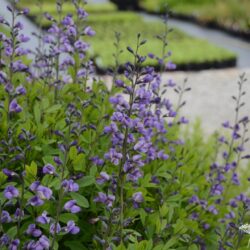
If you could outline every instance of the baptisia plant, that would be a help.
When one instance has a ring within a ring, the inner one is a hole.
[[[167,127],[179,123],[177,119],[175,120],[176,114],[175,110],[170,101],[162,96],[160,90],[161,76],[156,73],[152,67],[142,67],[147,57],[139,55],[139,50],[147,41],[142,39],[140,34],[137,35],[137,46],[134,51],[131,47],[127,48],[134,58],[134,62],[125,64],[124,78],[119,77],[115,81],[115,87],[120,90],[118,94],[110,98],[110,102],[114,107],[110,125],[104,128],[104,134],[110,135],[111,143],[109,151],[104,156],[106,164],[96,181],[99,185],[103,186],[106,192],[99,192],[93,201],[104,204],[105,216],[98,217],[102,221],[103,233],[102,237],[96,236],[97,241],[106,248],[118,243],[127,245],[131,236],[132,237],[141,235],[134,229],[134,222],[139,214],[139,212],[135,212],[131,213],[130,207],[137,209],[141,208],[146,200],[152,199],[146,196],[146,191],[142,184],[142,179],[150,177],[144,175],[144,168],[149,165],[153,161],[167,161],[169,156],[166,152],[173,141],[167,145]],[[152,176],[151,185],[157,184],[157,179]],[[170,119],[168,124],[164,118]]]
[[[231,136],[225,136],[205,142],[195,126],[195,132],[191,137],[180,131],[180,124],[187,124],[188,120],[178,113],[184,104],[183,94],[191,89],[186,86],[186,79],[181,87],[171,79],[166,79],[164,72],[175,69],[175,65],[169,61],[170,53],[167,49],[169,29],[167,23],[168,16],[164,17],[164,32],[156,38],[162,42],[162,55],[142,56],[140,52],[146,42],[139,33],[136,48],[126,47],[133,60],[121,66],[119,60],[121,52],[121,35],[116,33],[115,69],[111,91],[94,76],[93,64],[88,57],[89,44],[85,40],[86,36],[92,36],[96,33],[87,23],[87,13],[84,8],[84,1],[74,0],[70,1],[76,13],[63,16],[64,1],[57,0],[56,4],[57,16],[53,17],[47,12],[44,16],[50,24],[48,31],[37,35],[40,46],[34,53],[35,59],[29,60],[29,50],[23,49],[21,45],[30,39],[22,34],[24,27],[19,21],[19,15],[28,14],[28,9],[21,10],[16,0],[8,9],[12,17],[11,23],[0,17],[0,24],[6,28],[0,35],[0,191],[0,248],[4,250],[28,249],[32,250],[61,249],[69,250],[98,249],[209,249],[239,249],[247,244],[247,238],[243,233],[248,233],[249,201],[243,185],[244,178],[238,172],[241,159],[249,159],[249,154],[245,152],[249,122],[248,117],[239,115],[243,105],[245,75],[241,76],[239,83],[239,96],[233,98],[236,102],[236,114],[234,123],[225,122],[222,126],[229,131]],[[167,93],[173,90],[179,95],[177,105],[173,105]],[[145,66],[148,60],[157,60],[159,73],[152,67]],[[119,74],[122,68],[124,74]]]
[[[88,25],[81,31],[79,22],[86,19],[88,14],[80,7],[81,1],[72,1],[76,8],[78,20],[77,26],[70,15],[58,22],[53,19],[54,23],[49,31],[52,35],[43,37],[45,43],[49,44],[49,50],[40,51],[36,58],[35,67],[39,66],[42,70],[38,72],[33,72],[34,68],[30,68],[22,61],[28,61],[25,56],[31,51],[22,48],[22,44],[30,39],[22,34],[23,25],[17,20],[18,16],[29,13],[27,9],[17,10],[16,2],[6,8],[11,13],[12,19],[10,23],[1,16],[0,23],[6,26],[6,33],[1,33],[0,51],[1,59],[1,69],[0,73],[1,79],[1,141],[0,154],[1,172],[0,181],[1,185],[0,208],[0,243],[1,249],[58,249],[58,238],[68,234],[74,235],[79,233],[80,229],[76,224],[75,220],[76,216],[70,216],[81,211],[81,206],[86,207],[87,200],[83,200],[82,196],[73,194],[79,191],[79,186],[75,181],[83,176],[81,172],[75,173],[75,169],[69,171],[69,152],[73,146],[76,150],[77,155],[84,151],[75,139],[80,133],[90,129],[81,123],[82,113],[71,103],[63,103],[62,107],[66,106],[66,116],[60,117],[62,131],[56,129],[56,125],[48,126],[42,122],[48,118],[42,108],[47,108],[51,99],[45,99],[40,109],[36,104],[35,99],[43,98],[42,94],[48,93],[48,88],[54,89],[53,101],[57,101],[57,93],[63,86],[62,82],[64,77],[68,78],[69,67],[74,65],[74,71],[71,75],[79,87],[84,86],[84,95],[89,74],[92,70],[92,63],[83,64],[88,60],[83,61],[88,45],[81,40],[82,35],[93,36],[95,32]],[[58,149],[53,149],[52,158],[47,156],[42,148],[44,143],[50,144],[46,139],[52,140],[54,145],[58,144]],[[84,103],[79,95],[77,104],[83,109],[91,105]],[[59,106],[53,106],[48,114],[58,111]],[[77,63],[64,56],[68,53],[73,56]],[[58,1],[58,13],[61,11],[62,3]],[[34,111],[34,123],[31,117]],[[74,91],[70,98],[75,98]],[[43,150],[43,155],[37,155]],[[28,82],[33,84],[32,89]],[[32,104],[36,105],[33,110]],[[26,99],[22,97],[27,94]],[[56,135],[57,139],[52,138]],[[80,198],[80,207],[78,204]],[[61,99],[61,103],[65,100]]]

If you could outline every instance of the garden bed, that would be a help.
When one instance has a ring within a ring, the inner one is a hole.
[[[160,14],[164,12],[164,5],[167,1],[169,7],[172,12],[172,16],[179,19],[191,21],[203,26],[215,28],[224,31],[228,33],[242,38],[249,41],[250,37],[250,21],[249,14],[250,4],[248,1],[242,0],[240,2],[236,1],[194,1],[185,1],[187,0],[179,1],[175,1],[169,0],[165,1],[161,1],[143,0],[140,7],[149,13],[154,14]]]
[[[114,41],[114,31],[120,31],[122,39],[121,44],[121,49],[126,50],[127,43],[134,48],[136,39],[135,34],[139,32],[149,41],[143,50],[144,55],[151,53],[157,55],[161,55],[161,50],[160,43],[154,37],[158,34],[162,33],[164,29],[163,25],[159,22],[149,22],[143,21],[141,17],[131,12],[117,12],[113,4],[106,4],[96,5],[92,4],[85,8],[91,13],[89,20],[89,24],[97,31],[97,35],[93,38],[92,45],[91,56],[94,60],[99,72],[105,73],[109,67],[113,67],[114,61],[112,55],[115,49],[113,45]],[[231,53],[224,49],[217,47],[206,41],[191,37],[180,31],[175,29],[170,36],[171,41],[170,46],[170,50],[178,52],[173,55],[172,61],[177,65],[177,70],[199,70],[212,68],[231,67],[236,66],[236,58],[235,54]],[[37,6],[33,5],[29,8],[31,9],[30,16],[35,22],[38,22],[40,9]],[[55,8],[51,2],[44,5],[43,10],[48,12],[52,15],[56,17],[57,15]],[[131,58],[123,52],[120,59],[120,63],[123,64]],[[52,23],[49,21],[42,18],[42,27],[46,28]],[[62,8],[65,14],[69,12],[73,7],[67,4]],[[147,64],[153,66],[157,66],[157,61],[149,60]],[[101,39],[102,43],[98,43]],[[26,0],[26,4],[29,2]]]

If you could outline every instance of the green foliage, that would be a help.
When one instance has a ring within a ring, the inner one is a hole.
[[[96,36],[90,39],[91,41],[91,55],[97,65],[102,71],[114,66],[114,60],[112,55],[114,50],[113,42],[114,40],[114,32],[118,30],[121,34],[121,49],[125,52],[127,45],[135,48],[135,34],[140,33],[149,41],[142,49],[142,54],[145,55],[152,53],[157,55],[161,54],[161,50],[160,41],[155,38],[155,36],[163,32],[164,28],[162,23],[159,21],[144,21],[143,18],[138,15],[131,12],[117,12],[108,7],[109,5],[104,4],[92,5],[86,5],[86,10],[90,10],[89,23],[96,32]],[[218,47],[206,41],[192,37],[176,29],[169,35],[170,45],[168,50],[176,52],[172,55],[172,60],[175,64],[180,65],[194,64],[220,62],[226,60],[235,60],[235,54],[224,49]],[[53,3],[44,3],[43,11],[47,11],[57,18],[56,10]],[[31,16],[36,17],[34,21],[40,22],[39,14],[40,10],[35,4],[30,6],[31,10]],[[120,59],[120,65],[132,59],[132,55],[126,53],[122,53]],[[68,3],[63,5],[63,13],[71,13],[74,7]],[[158,66],[158,62],[154,60],[147,60],[145,65]],[[41,21],[42,26],[47,27],[51,25],[51,22],[43,18]],[[21,4],[24,6],[25,2]]]
[[[195,0],[177,0],[179,1],[171,0],[141,0],[140,4],[144,9],[149,11],[158,13],[164,11],[164,6],[167,5],[174,12],[178,14],[191,15],[197,18],[202,22],[215,22],[222,26],[228,28],[232,28],[236,30],[240,30],[248,32],[250,27],[250,19],[248,11],[250,8],[250,2],[247,0],[210,0],[201,0],[203,1]]]

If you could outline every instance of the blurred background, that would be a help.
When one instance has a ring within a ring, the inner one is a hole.
[[[167,36],[167,53],[172,55],[167,59],[177,65],[175,72],[167,72],[162,75],[165,80],[172,78],[174,82],[181,84],[188,77],[188,84],[193,90],[186,95],[188,104],[183,110],[183,114],[187,116],[193,121],[198,117],[202,120],[203,128],[207,133],[211,133],[218,129],[223,121],[233,119],[234,105],[230,98],[237,90],[237,82],[239,74],[246,73],[246,77],[250,79],[250,0],[110,0],[88,0],[85,9],[89,14],[88,23],[96,32],[96,36],[88,38],[91,45],[91,55],[100,73],[104,74],[103,78],[108,81],[106,74],[108,69],[114,67],[115,61],[112,55],[115,51],[115,32],[120,32],[120,49],[124,51],[119,58],[119,64],[123,63],[130,59],[130,54],[125,50],[128,45],[133,48],[136,46],[136,35],[140,32],[147,41],[141,51],[141,55],[153,54],[162,57],[162,44],[156,37],[166,31],[166,28],[160,17],[166,12],[166,8],[170,12],[167,29],[173,29]],[[41,13],[46,12],[59,19],[54,0],[44,0],[40,1],[30,0],[20,0],[19,8],[29,7],[30,11],[26,32],[40,29],[45,29],[50,26],[51,22],[44,18]],[[249,80],[246,84],[247,95],[243,112],[250,114],[250,85]],[[63,9],[63,14],[73,13],[73,7],[69,0],[64,2]],[[0,14],[5,15],[4,6],[8,0],[1,0]],[[157,66],[157,60],[150,59],[144,64]],[[175,95],[168,93],[170,99]]]

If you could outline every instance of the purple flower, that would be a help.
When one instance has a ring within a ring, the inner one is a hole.
[[[99,177],[97,177],[96,182],[101,185],[101,184],[105,184],[104,183],[109,181],[110,180],[110,176],[105,172],[101,172]]]
[[[233,173],[232,175],[232,179],[231,179],[233,184],[236,185],[240,185],[240,183],[237,173]]]
[[[81,229],[77,226],[76,226],[74,221],[71,220],[67,222],[67,226],[63,228],[64,231],[71,234],[78,234],[80,230]]]
[[[75,25],[74,24],[74,22],[71,16],[69,15],[67,16],[63,19],[61,23],[65,26]]]
[[[40,229],[37,229],[35,224],[30,224],[28,227],[28,229],[26,231],[27,234],[32,236],[35,237],[40,237],[42,233]]]
[[[41,185],[37,188],[36,192],[37,190],[37,194],[39,198],[44,200],[45,199],[49,200],[50,199],[52,195],[52,191],[51,189]]]
[[[115,81],[115,85],[118,87],[125,87],[125,84],[122,80],[118,79]]]
[[[221,195],[223,193],[224,189],[224,187],[223,186],[219,184],[216,184],[212,186],[211,189],[211,195],[215,195],[213,196],[217,195]]]
[[[44,204],[44,201],[37,196],[33,196],[33,197],[29,199],[28,204],[30,204],[32,206],[40,206]]]
[[[52,223],[50,227],[50,232],[53,236],[56,232],[57,234],[61,231],[61,227],[59,223],[57,223],[57,225],[54,223]]]
[[[24,216],[24,211],[19,208],[17,208],[14,214],[14,218],[17,219],[25,217]]]
[[[14,113],[18,113],[22,111],[22,110],[21,106],[17,103],[16,99],[14,99],[10,102],[9,107],[9,112]]]
[[[87,26],[84,30],[84,34],[88,35],[89,36],[93,36],[97,33],[89,26]]]
[[[17,189],[13,186],[7,186],[4,191],[4,195],[6,199],[11,199],[15,198],[19,196],[19,192],[18,189]]]
[[[78,203],[74,200],[69,200],[71,201],[66,202],[64,206],[64,208],[66,211],[70,211],[72,213],[77,213],[81,211],[80,207],[76,205]]]
[[[62,187],[64,188],[65,192],[77,192],[79,189],[79,185],[72,180],[71,179],[69,180],[64,180],[62,183]]]
[[[180,124],[188,124],[189,122],[189,120],[184,117],[181,117],[178,122]]]
[[[103,166],[104,162],[104,160],[99,158],[98,156],[95,156],[90,159],[95,165],[99,166]]]
[[[216,215],[218,214],[218,212],[215,206],[213,205],[212,205],[208,207],[207,210],[208,211],[213,214]]]
[[[39,249],[44,250],[48,250],[50,245],[49,239],[44,235],[42,235],[39,239],[36,245],[36,248],[34,249],[38,250]]]
[[[194,195],[189,199],[189,203],[192,204],[199,204],[200,201],[197,195]]]
[[[63,163],[59,157],[55,156],[54,158],[54,162],[59,166],[63,164]]]
[[[137,168],[134,168],[127,173],[127,178],[125,178],[129,181],[131,181],[135,183],[139,180],[138,179],[142,177],[143,175],[141,171]]]
[[[7,234],[3,234],[0,238],[0,246],[4,246],[8,245],[8,244],[10,240],[8,235]]]
[[[21,85],[17,87],[16,90],[16,94],[21,95],[25,95],[26,93],[26,89]]]
[[[43,168],[43,174],[47,174],[54,175],[55,173],[55,169],[53,165],[51,164],[46,164]]]
[[[113,205],[114,199],[115,201],[115,196],[113,195],[106,195],[105,193],[101,192],[99,192],[97,197],[93,200],[96,202],[99,202],[104,204],[108,207],[112,207]]]
[[[2,224],[6,223],[10,223],[12,221],[10,215],[7,211],[3,210],[1,214],[0,221]]]
[[[116,124],[114,123],[112,123],[108,126],[104,127],[104,133],[107,134],[114,133],[118,132],[118,128]]]
[[[211,226],[207,223],[203,223],[203,225],[202,225],[205,230],[208,230],[210,227]]]
[[[21,60],[17,60],[19,61],[16,61],[11,64],[11,68],[12,68],[14,72],[25,72],[29,69],[28,68],[25,64],[23,64]]]
[[[77,15],[78,13],[79,18],[83,19],[87,17],[88,17],[88,13],[84,10],[82,8],[78,8],[77,11]]]
[[[225,215],[225,218],[228,219],[234,219],[235,217],[235,213],[232,211],[229,212],[229,213]]]
[[[9,170],[6,168],[5,168],[1,171],[8,177],[19,176],[13,171]]]
[[[21,34],[18,39],[21,43],[25,43],[29,41],[31,39],[29,37],[24,35],[25,34]]]
[[[50,221],[50,219],[47,215],[47,211],[45,211],[41,214],[43,215],[41,215],[36,218],[36,222],[43,224],[48,224]]]
[[[176,65],[174,63],[170,62],[169,61],[166,65],[166,69],[169,70],[175,70],[176,69]]]
[[[16,240],[12,240],[10,244],[8,249],[11,250],[18,250],[18,247],[20,243],[20,240],[18,239],[14,239]]]
[[[29,188],[31,191],[36,192],[38,187],[40,186],[40,181],[36,181],[32,183]]]
[[[86,43],[80,40],[79,40],[74,43],[74,47],[81,52],[82,52],[86,51],[89,47],[89,44]]]
[[[229,202],[229,205],[234,208],[238,207],[237,201],[235,199],[231,199]]]
[[[142,203],[144,200],[142,193],[143,192],[137,192],[133,194],[132,198],[134,202],[138,203]]]
[[[118,152],[113,148],[111,148],[108,153],[105,154],[105,158],[110,160],[113,164],[117,166],[122,158],[122,154]]]

